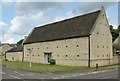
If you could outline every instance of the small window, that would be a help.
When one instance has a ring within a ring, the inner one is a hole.
[[[28,54],[27,56],[29,56]]]
[[[58,46],[57,47],[58,49]]]
[[[68,47],[67,45],[66,47]]]
[[[68,57],[68,55],[65,56]]]
[[[103,17],[104,19],[104,14]]]
[[[99,48],[99,46],[96,47]]]
[[[47,48],[48,50],[48,47]]]
[[[100,24],[101,24],[101,23],[100,22]]]
[[[104,58],[104,55],[103,56]]]
[[[76,46],[79,47],[79,45]]]
[[[96,56],[99,57],[99,55]]]
[[[38,56],[39,56],[39,55],[38,54]]]
[[[38,47],[38,49],[39,49],[39,48]]]
[[[14,60],[14,57],[12,57],[12,60]]]
[[[108,58],[108,55],[107,56]]]
[[[97,34],[99,34],[98,31]]]
[[[79,57],[79,55],[76,56]]]
[[[107,47],[108,49],[108,46]]]
[[[33,48],[32,47],[32,49],[33,49]]]
[[[104,49],[104,46],[103,47]]]
[[[104,35],[104,34],[103,33],[103,35]]]
[[[33,54],[32,56],[34,56]]]
[[[59,55],[56,56],[59,57]]]

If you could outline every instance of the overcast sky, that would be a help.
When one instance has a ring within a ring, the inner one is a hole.
[[[106,11],[107,16],[109,23],[110,24],[114,26],[114,28],[117,28],[118,24],[118,3],[116,2],[73,2],[73,0],[63,0],[63,2],[55,2],[52,0],[54,2],[32,2],[34,1],[30,2],[30,1],[25,2],[18,0],[18,2],[9,0],[4,0],[4,3],[2,0],[2,5],[0,5],[0,12],[3,12],[1,13],[0,14],[0,34],[0,41],[2,41],[2,43],[15,43],[21,39],[26,35],[28,35],[33,28],[39,26],[50,23],[66,19],[66,18],[70,18],[75,16],[82,15],[82,14],[90,12],[101,9],[101,6],[105,6],[104,7]],[[72,2],[69,2],[70,1]]]

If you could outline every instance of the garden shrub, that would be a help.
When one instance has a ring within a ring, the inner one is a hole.
[[[55,65],[56,63],[55,59],[51,59],[49,60],[50,64],[51,65]]]

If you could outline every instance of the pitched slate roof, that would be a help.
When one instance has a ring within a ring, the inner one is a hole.
[[[57,40],[69,38],[84,36],[86,36],[90,35],[90,33],[97,18],[100,12],[100,10],[90,13],[79,16],[72,18],[64,20],[59,22],[54,22],[56,23],[49,24],[42,26],[34,28],[32,32],[29,35],[24,43],[25,44],[39,42],[48,41]]]
[[[23,47],[21,45],[17,45],[17,47],[14,47],[7,51],[8,52],[22,52],[23,51]]]

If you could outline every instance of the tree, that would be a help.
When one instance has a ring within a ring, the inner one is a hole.
[[[114,43],[115,39],[119,36],[120,28],[120,24],[117,29],[113,29],[113,26],[112,25],[108,26],[110,27],[111,35],[112,33],[112,39]]]
[[[120,50],[120,48],[118,44],[114,44],[113,47],[113,49]]]
[[[23,41],[23,39],[22,39],[16,43],[19,45],[21,45]]]
[[[120,24],[117,29],[118,29],[119,33],[120,31]]]
[[[112,25],[109,26],[111,31],[112,29],[113,31],[113,26]]]

